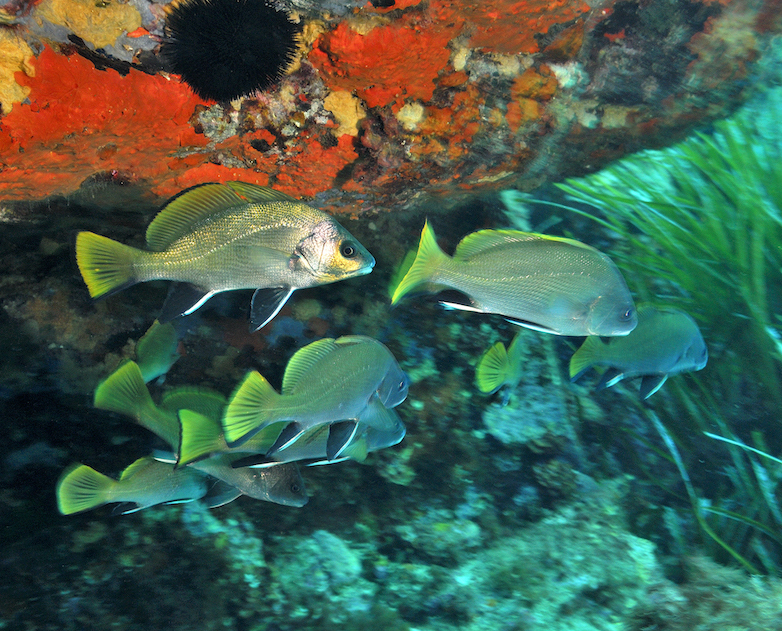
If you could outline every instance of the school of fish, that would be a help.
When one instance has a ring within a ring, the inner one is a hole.
[[[332,464],[350,459],[361,462],[371,452],[397,445],[405,437],[405,427],[395,408],[406,400],[410,381],[388,348],[376,339],[358,334],[317,340],[297,350],[287,364],[279,392],[257,371],[249,371],[228,398],[214,390],[186,386],[167,389],[156,404],[147,383],[161,383],[180,355],[178,334],[171,321],[194,312],[216,293],[237,289],[255,289],[250,308],[250,331],[268,324],[297,289],[322,285],[370,273],[376,259],[331,216],[269,188],[238,182],[195,186],[172,199],[153,220],[146,231],[146,249],[137,249],[90,232],[78,233],[75,244],[76,261],[92,298],[103,298],[137,283],[153,280],[174,281],[159,317],[136,345],[136,361],[127,361],[98,385],[94,394],[94,407],[124,415],[155,434],[167,447],[133,462],[115,479],[77,462],[66,469],[57,483],[58,510],[67,515],[116,502],[115,512],[126,513],[158,504],[201,501],[213,509],[243,496],[293,507],[305,506],[309,497],[298,465]],[[436,293],[445,307],[502,316],[514,324],[544,333],[587,338],[570,359],[569,373],[573,382],[593,367],[603,371],[597,390],[639,376],[641,398],[647,398],[659,389],[670,374],[701,370],[709,355],[697,324],[689,315],[672,307],[636,306],[621,272],[606,254],[572,239],[514,230],[482,230],[463,237],[451,257],[442,250],[427,219],[416,252],[407,256],[391,292],[392,306],[411,293]],[[521,336],[517,335],[507,349],[500,341],[487,350],[476,365],[476,389],[488,395],[504,389],[504,402],[522,380],[524,357]]]

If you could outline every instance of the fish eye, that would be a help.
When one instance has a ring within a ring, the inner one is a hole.
[[[620,320],[624,321],[628,321],[629,320],[633,317],[634,313],[634,309],[633,308],[629,308],[620,316]]]
[[[293,493],[299,493],[301,489],[299,485],[296,483],[292,483],[290,489]]]
[[[341,246],[340,252],[343,257],[348,259],[352,258],[357,254],[357,250],[353,243],[348,241],[349,242],[344,242]]]

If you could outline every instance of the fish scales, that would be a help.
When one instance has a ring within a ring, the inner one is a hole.
[[[392,305],[405,295],[421,287],[431,292],[453,289],[467,297],[466,301],[461,298],[442,300],[446,306],[465,310],[499,314],[517,324],[538,330],[561,335],[625,335],[635,327],[636,319],[633,301],[623,277],[609,257],[589,246],[570,239],[510,230],[483,230],[468,235],[458,244],[452,257],[441,251],[431,226],[426,221],[414,259],[393,291]]]
[[[292,212],[303,213],[302,218],[314,223],[323,219],[306,205],[281,202],[262,205],[256,204],[224,210],[196,224],[192,232],[176,240],[164,252],[144,252],[134,266],[139,281],[160,280],[174,280],[188,282],[198,286],[208,286],[216,291],[241,288],[248,289],[260,286],[266,278],[300,287],[317,282],[301,274],[296,274],[290,264],[290,256],[301,239],[301,231],[306,222],[292,221],[289,216]],[[252,249],[267,248],[263,260],[251,255]]]
[[[472,297],[476,303],[485,309],[524,319],[534,319],[540,310],[549,306],[552,296],[568,302],[571,292],[581,289],[583,276],[593,277],[601,285],[612,277],[604,262],[607,258],[597,252],[571,246],[562,247],[560,243],[542,240],[523,242],[525,258],[519,256],[519,243],[515,242],[465,259],[451,258],[445,259],[433,272],[431,281],[457,288]]]

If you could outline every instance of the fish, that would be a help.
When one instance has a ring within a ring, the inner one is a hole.
[[[374,396],[386,408],[398,406],[407,396],[409,381],[391,353],[382,343],[370,337],[354,335],[337,338],[324,338],[299,349],[291,358],[284,372],[281,393],[276,392],[266,379],[256,371],[249,372],[229,399],[222,422],[226,442],[231,447],[239,446],[259,431],[275,423],[290,421],[280,435],[289,445],[303,435],[307,429],[319,424],[332,424],[331,431],[339,430],[339,441],[332,441],[331,453],[337,453],[354,438],[359,418]],[[385,426],[389,419],[375,414],[369,423],[381,430],[392,430],[393,426]],[[283,447],[279,438],[274,448]],[[334,425],[345,420],[347,425]]]
[[[220,453],[210,458],[214,451],[227,451],[220,423],[226,399],[219,393],[205,388],[181,387],[171,390],[157,406],[152,399],[139,367],[135,362],[129,361],[122,365],[96,388],[94,397],[95,407],[116,412],[130,417],[165,441],[175,451],[164,456],[158,455],[154,458],[177,469],[190,467],[223,482],[218,491],[209,490],[207,504],[211,507],[220,506],[242,495],[291,506],[303,506],[308,500],[304,483],[297,468],[290,467],[262,476],[236,471],[232,466],[233,460],[248,455],[247,451],[230,454]],[[198,419],[206,434],[214,442],[209,444],[206,453],[199,453],[185,461],[180,458],[182,441],[188,427],[180,422],[180,417],[185,414]],[[253,454],[267,451],[280,433],[281,426],[270,428],[246,444]],[[180,406],[187,406],[194,409],[183,410]]]
[[[309,498],[297,464],[293,462],[269,469],[258,470],[235,466],[236,461],[247,456],[242,453],[221,453],[189,464],[186,468],[191,468],[218,480],[221,484],[209,490],[205,500],[208,507],[213,508],[224,505],[243,495],[260,500],[288,506],[301,507],[307,504]],[[176,463],[176,455],[157,452],[154,457],[161,462],[172,464]]]
[[[368,453],[396,445],[405,437],[406,429],[397,412],[392,408],[387,408],[381,404],[378,398],[368,404],[368,410],[360,416],[354,438],[336,454],[332,453],[329,444],[331,425],[327,424],[317,425],[305,431],[301,437],[291,444],[280,448],[274,446],[264,454],[251,455],[234,461],[233,466],[250,467],[274,467],[282,463],[307,461],[308,466],[331,464],[350,459],[360,462],[365,460]],[[365,422],[369,415],[382,415],[386,417],[380,424],[389,428],[381,430]]]
[[[697,324],[693,318],[683,311],[673,308],[660,308],[649,305],[640,305],[638,309],[638,325],[628,336],[603,339],[596,337],[588,337],[572,357],[569,364],[570,381],[577,381],[591,366],[608,366],[597,385],[597,390],[612,386],[624,379],[641,377],[640,398],[647,399],[662,386],[670,374],[702,370],[708,361],[708,349]]]
[[[433,230],[427,221],[424,226],[414,262],[393,292],[391,304],[397,304],[405,295],[418,288],[434,293],[450,289],[459,296],[440,301],[446,307],[476,312],[498,314],[515,324],[539,331],[568,336],[620,336],[630,334],[637,322],[635,305],[622,274],[608,256],[585,244],[571,239],[513,230],[483,230],[469,234],[458,244],[453,257],[447,255],[439,247]]]
[[[221,420],[227,399],[219,392],[206,388],[187,386],[180,386],[169,391],[163,396],[159,406],[154,402],[138,365],[133,361],[128,361],[97,386],[94,396],[94,407],[128,416],[156,435],[171,447],[175,456],[174,461],[180,467],[216,453],[228,451],[222,432]],[[284,425],[280,424],[263,431],[246,443],[241,453],[264,453],[273,445]]]
[[[76,262],[92,299],[107,296],[138,283],[156,280],[175,280],[158,319],[163,324],[179,316],[192,314],[216,293],[240,289],[255,289],[250,306],[250,331],[256,331],[273,319],[295,290],[322,285],[370,273],[376,260],[348,231],[329,215],[273,189],[240,182],[228,182],[224,184],[205,184],[186,190],[170,201],[151,222],[146,232],[146,250],[132,247],[88,231],[78,232],[75,243]]]
[[[501,342],[497,342],[486,351],[480,359],[476,368],[476,385],[479,391],[485,394],[493,394],[504,386],[508,386],[508,394],[517,387],[521,380],[523,367],[522,363],[525,357],[521,331],[515,335],[507,350]]]
[[[89,510],[108,503],[133,504],[128,508],[120,507],[118,513],[127,514],[155,505],[194,501],[205,496],[208,488],[207,478],[198,471],[188,468],[176,468],[170,464],[159,462],[150,455],[137,460],[125,469],[118,480],[105,475],[86,465],[78,463],[66,469],[58,481],[56,489],[57,505],[61,514],[68,515]]]
[[[138,364],[134,361],[127,361],[99,384],[94,392],[93,403],[95,408],[118,413],[132,418],[142,426],[154,433],[175,449],[179,442],[180,426],[176,414],[158,407],[153,400]]]
[[[136,356],[136,362],[141,370],[145,382],[151,382],[165,375],[181,356],[179,352],[179,338],[175,328],[170,322],[162,324],[156,319],[148,330],[138,341],[135,348]]]

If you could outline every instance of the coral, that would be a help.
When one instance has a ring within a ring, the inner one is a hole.
[[[335,29],[322,35],[308,58],[333,89],[354,92],[370,107],[391,105],[396,112],[409,99],[428,101],[432,98],[438,74],[446,68],[450,55],[447,45],[459,31],[461,23],[441,23],[424,30],[411,16],[387,25],[380,25],[365,33],[354,30],[346,23],[342,23]]]
[[[332,91],[324,100],[324,107],[331,112],[338,123],[339,127],[334,131],[337,136],[345,134],[356,136],[358,135],[358,123],[365,117],[366,113],[359,100],[349,92],[345,91]]]
[[[36,19],[65,27],[81,39],[97,48],[103,48],[114,44],[121,35],[135,30],[141,26],[141,14],[131,3],[109,2],[96,2],[92,0],[42,0],[36,11]]]
[[[502,0],[489,6],[485,3],[474,0],[464,0],[460,9],[464,16],[474,27],[469,41],[472,47],[494,52],[509,54],[538,52],[541,48],[540,41],[555,26],[567,24],[584,15],[589,9],[589,4],[578,0]]]
[[[167,176],[168,166],[182,148],[205,145],[205,138],[196,134],[188,122],[198,101],[186,86],[181,86],[162,77],[133,72],[124,77],[111,70],[98,72],[89,61],[78,55],[63,56],[46,47],[35,60],[35,76],[22,77],[23,85],[29,89],[29,104],[18,105],[0,121],[0,147],[3,151],[3,171],[0,175],[0,188],[6,197],[38,196],[43,188],[49,194],[71,192],[95,172],[113,171],[163,180]]]
[[[424,558],[434,559],[438,564],[449,564],[466,556],[481,545],[482,541],[481,529],[474,521],[457,517],[450,511],[442,509],[430,509],[426,513],[394,528],[399,537],[408,543]]]
[[[317,530],[309,537],[286,540],[276,559],[276,577],[289,602],[292,621],[304,619],[322,619],[326,625],[343,624],[354,616],[368,612],[372,606],[377,586],[361,577],[362,567],[360,556],[340,538],[326,530]]]
[[[0,106],[3,114],[8,114],[12,109],[14,104],[23,101],[31,91],[29,87],[19,85],[14,78],[14,73],[21,72],[28,76],[33,76],[35,72],[32,49],[19,35],[8,29],[1,29],[0,34]]]

